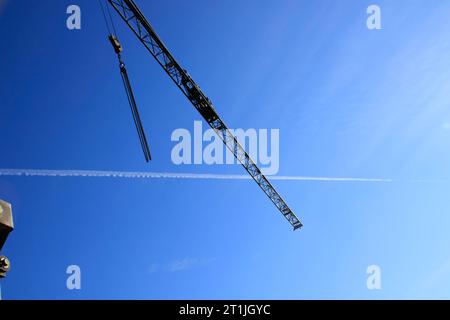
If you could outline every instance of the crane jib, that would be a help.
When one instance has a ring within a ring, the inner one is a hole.
[[[173,81],[193,105],[205,120],[218,135],[226,146],[234,155],[254,180],[274,204],[282,214],[294,228],[294,230],[301,228],[302,224],[270,182],[263,174],[219,116],[215,110],[210,100],[185,70],[180,66],[160,39],[138,7],[133,0],[108,0],[108,2],[115,10]]]

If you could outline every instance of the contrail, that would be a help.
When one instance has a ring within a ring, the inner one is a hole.
[[[248,175],[235,175],[188,173],[149,172],[115,171],[72,170],[51,170],[29,169],[0,169],[0,176],[27,176],[50,177],[82,177],[105,178],[120,178],[155,179],[200,179],[223,180],[244,180],[253,179]],[[393,182],[393,179],[370,178],[332,177],[319,177],[297,176],[268,176],[268,180],[297,181],[311,181],[334,182],[371,182],[386,183]]]

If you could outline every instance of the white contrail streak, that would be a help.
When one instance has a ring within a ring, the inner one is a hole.
[[[235,175],[188,173],[147,172],[112,171],[73,170],[50,170],[28,169],[0,169],[0,176],[27,176],[50,177],[83,177],[106,178],[118,178],[169,179],[201,179],[224,180],[240,180],[253,179],[248,175]],[[352,178],[346,177],[342,178],[336,177],[318,177],[296,176],[268,176],[268,180],[299,181],[311,181],[334,182],[376,182],[387,183],[395,181],[391,179],[367,178]]]

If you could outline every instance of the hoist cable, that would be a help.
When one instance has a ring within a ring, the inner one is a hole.
[[[102,3],[102,0],[98,0],[98,3],[101,9],[101,10],[104,20],[108,33],[109,34],[111,34],[111,31],[109,26],[107,17]]]
[[[129,78],[124,64],[121,59],[121,55],[120,53],[122,49],[117,39],[117,31],[111,13],[109,6],[105,1],[106,10],[104,9],[104,5],[102,4],[102,0],[98,0],[105,22],[109,35],[109,39],[113,46],[118,57],[120,68],[120,72],[127,96],[132,114],[133,119],[135,124],[140,142],[145,158],[146,162],[150,162],[151,158],[150,150],[148,144],[143,127],[141,119],[139,114]],[[109,16],[109,22],[107,21]],[[112,28],[113,34],[111,31]]]
[[[106,4],[107,11],[109,16],[111,25],[114,32],[114,35],[117,39],[118,35],[115,27],[114,21],[111,14],[110,8],[108,4]]]
[[[120,61],[120,70],[123,82],[129,103],[133,118],[137,131],[141,145],[146,161],[147,162],[151,160],[151,156],[148,144],[142,124],[142,122],[139,114],[134,96],[131,85],[124,63]]]

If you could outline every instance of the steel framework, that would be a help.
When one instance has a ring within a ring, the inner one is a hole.
[[[241,164],[288,221],[294,228],[294,230],[301,228],[303,225],[282,198],[237,140],[216,112],[210,99],[204,94],[200,88],[185,70],[180,66],[160,39],[138,7],[133,0],[108,0],[109,4],[111,5],[169,76],[220,138]]]

